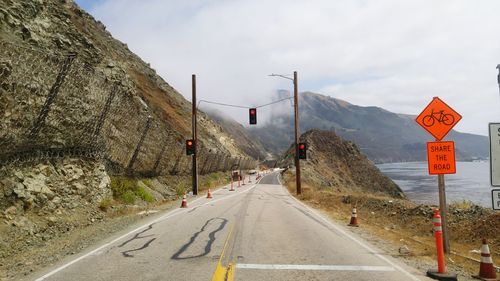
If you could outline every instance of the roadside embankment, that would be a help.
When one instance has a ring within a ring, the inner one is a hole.
[[[361,235],[368,236],[368,239],[378,241],[377,246],[383,249],[393,256],[402,257],[406,262],[423,270],[431,269],[437,266],[435,255],[435,243],[432,232],[432,220],[433,210],[436,206],[417,204],[405,199],[399,199],[377,193],[363,192],[322,186],[308,179],[307,176],[302,178],[302,195],[296,197],[314,207],[324,211],[335,220],[348,224],[353,206],[356,206],[361,228],[352,229]],[[487,237],[495,265],[500,266],[500,214],[468,202],[449,205],[448,219],[451,249],[451,254],[447,255],[446,261],[450,271],[458,273],[461,280],[469,280],[472,274],[477,274],[479,270],[479,263],[474,260],[479,260],[480,256],[481,239]],[[282,175],[290,193],[295,194],[295,186],[294,175],[290,170]]]
[[[179,197],[191,190],[191,177],[186,175],[143,178],[120,176],[109,176],[102,162],[96,161],[67,158],[43,162],[34,166],[28,165],[1,169],[0,186],[0,280],[16,280],[36,270],[52,265],[66,256],[76,254],[116,232],[125,229],[150,213],[177,207]],[[206,189],[224,185],[229,181],[229,173],[218,172],[199,176],[200,193],[203,194]]]

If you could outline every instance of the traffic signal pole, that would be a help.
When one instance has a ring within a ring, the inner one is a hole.
[[[192,156],[192,191],[193,195],[198,195],[198,183],[197,162],[197,151],[198,153],[197,144],[198,144],[197,137],[197,113],[196,90],[196,76],[194,73],[192,76],[192,138],[194,142],[194,153]]]
[[[297,71],[294,71],[294,76],[293,80],[294,88],[294,115],[295,137],[295,156],[296,178],[296,191],[297,195],[301,195],[301,176],[300,169],[299,148],[299,144],[298,146],[299,138],[299,128],[298,105],[298,84]]]

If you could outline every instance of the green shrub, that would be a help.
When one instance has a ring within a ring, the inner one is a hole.
[[[202,187],[211,188],[213,185],[214,187],[214,181],[213,181],[210,179],[206,179],[204,183],[203,182]]]
[[[138,197],[147,202],[154,202],[154,197],[150,194],[143,188],[138,186],[138,179],[121,176],[112,176],[111,179],[111,188],[113,192],[113,196],[121,201],[126,204],[133,204]],[[152,181],[149,179],[143,179],[142,182],[148,187],[152,186]]]
[[[108,197],[109,198],[104,198],[99,204],[99,209],[105,212],[114,204],[113,199]]]
[[[135,192],[136,195],[143,200],[150,203],[154,201],[154,197],[142,187],[138,187]]]
[[[152,188],[152,180],[150,179],[143,179],[142,182],[147,186],[150,188]]]
[[[114,196],[119,198],[120,197],[125,193],[128,191],[134,191],[137,187],[137,183],[136,179],[126,177],[122,176],[113,176],[115,177],[111,177],[111,183],[110,185]]]
[[[175,189],[176,193],[179,197],[184,195],[185,194],[187,189],[188,189],[188,184],[185,182],[179,182],[175,187]]]
[[[135,193],[129,190],[120,195],[120,200],[126,204],[131,204],[135,203],[136,198]]]

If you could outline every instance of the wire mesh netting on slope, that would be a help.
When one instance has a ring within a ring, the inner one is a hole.
[[[0,114],[2,118],[0,122],[0,167],[21,163],[43,161],[50,158],[67,156],[105,159],[110,173],[119,174],[163,175],[189,173],[191,165],[191,158],[185,155],[183,140],[186,136],[180,136],[165,120],[158,117],[135,92],[133,88],[127,87],[119,81],[113,80],[79,59],[77,54],[54,55],[0,41]],[[238,164],[244,169],[256,166],[253,159],[231,157],[228,153],[216,152],[199,146],[199,172],[203,174],[218,171],[225,171]]]

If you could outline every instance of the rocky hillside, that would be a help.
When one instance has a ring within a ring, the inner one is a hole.
[[[95,229],[105,229],[109,221],[136,208],[174,199],[188,190],[190,183],[191,158],[185,155],[184,140],[191,136],[191,104],[123,43],[113,38],[104,25],[94,19],[70,0],[1,0],[0,8],[0,280],[16,280],[38,267],[46,266],[86,246],[79,242],[93,236],[92,225],[101,224]],[[240,163],[243,169],[255,167],[255,161],[236,146],[234,140],[206,115],[200,111],[198,123],[199,135],[199,172],[211,182],[215,181],[211,173],[228,170],[234,163]]]
[[[405,197],[400,188],[390,179],[379,171],[365,155],[361,153],[356,144],[352,142],[344,140],[331,131],[311,130],[300,136],[300,142],[304,142],[308,144],[307,156],[307,160],[301,160],[301,168],[303,180],[311,182],[315,186],[319,186],[340,191],[364,191],[372,193],[383,193],[395,197]],[[294,165],[294,152],[291,146],[279,164],[284,167]]]
[[[312,129],[331,130],[345,139],[355,142],[363,153],[367,155],[371,160],[378,163],[387,162],[422,161],[426,159],[426,142],[432,140],[431,136],[416,124],[414,116],[393,113],[378,107],[363,107],[354,105],[345,101],[314,93],[306,92],[300,94],[299,106],[300,118],[300,128],[302,132]],[[271,152],[279,155],[287,148],[287,144],[293,141],[292,113],[288,109],[283,111],[276,110],[266,125],[251,129],[251,134],[259,138],[264,147]],[[488,139],[484,136],[462,133],[453,130],[446,138],[456,141],[457,157],[461,160],[470,160],[476,158],[488,158]],[[288,92],[280,92],[279,96],[290,96]]]
[[[204,110],[211,119],[223,128],[225,132],[227,132],[235,142],[235,145],[241,150],[252,157],[256,159],[262,160],[271,157],[262,144],[259,140],[249,134],[248,130],[239,123],[219,110],[211,109],[206,109]]]
[[[151,69],[149,65],[129,50],[125,44],[113,38],[102,23],[97,21],[71,1],[49,0],[4,0],[0,10],[0,91],[0,111],[3,115],[0,124],[0,160],[5,164],[21,158],[30,158],[53,153],[87,154],[103,156],[116,171],[131,171],[149,174],[165,174],[182,172],[189,168],[188,161],[182,161],[184,141],[190,134],[190,103]],[[201,158],[215,155],[226,160],[249,157],[235,146],[228,135],[204,114],[200,113],[199,127]]]

